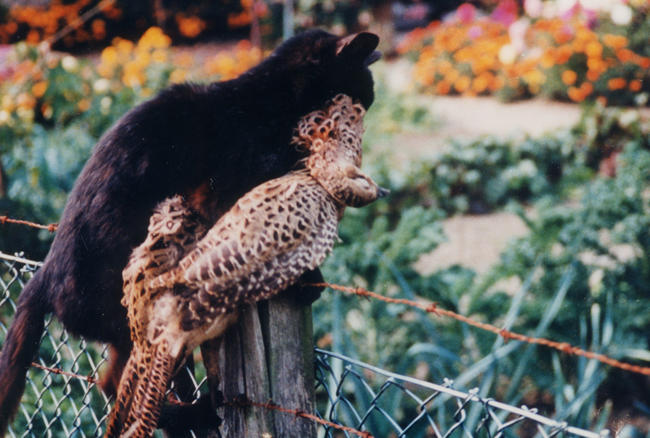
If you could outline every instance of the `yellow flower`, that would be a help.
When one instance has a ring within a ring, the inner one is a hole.
[[[168,36],[164,34],[161,28],[157,27],[151,27],[144,33],[138,42],[138,46],[145,49],[151,49],[149,48],[159,49],[166,48],[171,45],[171,40]]]
[[[124,71],[122,79],[125,85],[132,87],[138,86],[142,86],[146,79],[144,74],[138,62],[131,61],[124,65]]]
[[[104,49],[101,54],[101,63],[104,64],[111,66],[115,65],[117,63],[118,57],[117,49],[113,46],[109,46]]]
[[[535,69],[529,72],[524,75],[524,80],[531,86],[536,88],[543,84],[546,78],[544,74],[539,70]]]
[[[133,50],[134,46],[133,42],[119,37],[116,37],[113,41],[113,46],[115,46],[118,55],[123,56],[129,56]]]
[[[151,57],[153,61],[158,63],[162,63],[166,62],[167,58],[167,54],[164,50],[160,49],[156,49],[152,54]]]
[[[186,70],[180,69],[175,69],[171,74],[169,80],[172,83],[177,83],[185,81],[187,74]]]

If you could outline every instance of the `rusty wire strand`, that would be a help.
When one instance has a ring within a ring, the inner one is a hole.
[[[349,427],[341,425],[325,420],[314,415],[299,409],[291,409],[283,407],[270,400],[264,403],[252,401],[245,397],[241,396],[229,402],[223,404],[231,407],[247,407],[252,406],[277,411],[284,413],[289,414],[312,421],[325,426],[354,434],[362,438],[375,438],[368,432],[362,431]],[[59,368],[50,367],[39,364],[35,362],[31,362],[32,366],[50,373],[84,380],[92,384],[96,384],[99,380],[89,375],[83,375],[63,370]]]
[[[42,365],[32,361],[31,366],[51,373],[59,375],[63,375],[69,377],[77,378],[82,380],[86,380],[87,382],[95,385],[98,381],[97,379],[89,375],[84,375],[78,374],[71,372],[65,371],[59,368],[55,368]]]
[[[562,352],[566,354],[584,357],[588,359],[593,359],[613,367],[640,374],[650,376],[650,367],[634,365],[611,358],[601,353],[596,353],[577,347],[565,342],[559,342],[544,338],[531,337],[489,324],[477,321],[453,311],[438,307],[436,303],[422,303],[407,299],[387,297],[360,287],[352,287],[327,283],[313,283],[306,286],[319,287],[324,287],[350,294],[374,299],[393,304],[401,304],[420,309],[438,316],[445,316],[478,328],[482,330],[491,332],[500,336],[506,341],[511,340],[521,341],[530,344],[542,345]]]
[[[7,223],[25,225],[34,228],[47,230],[52,233],[58,229],[58,223],[52,223],[47,225],[39,224],[34,222],[23,220],[10,218],[5,215],[2,216],[0,216],[0,225],[3,225]]]
[[[374,438],[374,436],[368,432],[359,430],[346,426],[341,425],[321,418],[315,415],[311,414],[299,409],[293,409],[285,408],[275,403],[271,400],[264,403],[253,401],[243,396],[242,396],[224,404],[227,406],[234,407],[247,407],[252,406],[280,412],[293,415],[297,417],[308,419],[321,425],[354,434],[362,438]]]

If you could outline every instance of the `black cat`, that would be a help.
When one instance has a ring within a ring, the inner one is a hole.
[[[367,66],[378,58],[376,34],[364,33],[341,38],[316,29],[299,35],[281,45],[268,59],[234,80],[206,85],[185,84],[172,86],[127,113],[101,138],[77,180],[65,207],[56,236],[43,265],[23,290],[0,356],[0,435],[5,431],[24,390],[26,372],[37,350],[46,313],[53,312],[70,332],[88,339],[110,343],[114,348],[112,383],[116,384],[131,347],[125,311],[120,304],[122,293],[122,270],[132,249],[145,238],[148,219],[154,206],[166,197],[181,193],[212,223],[241,196],[259,183],[286,173],[302,158],[289,144],[293,129],[301,116],[323,105],[326,100],[341,92],[360,100],[366,108],[374,99],[372,76]]]

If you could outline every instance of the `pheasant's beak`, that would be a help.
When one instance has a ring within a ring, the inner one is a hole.
[[[379,187],[378,188],[378,192],[377,194],[378,198],[382,198],[387,196],[390,192],[390,190],[385,188]]]

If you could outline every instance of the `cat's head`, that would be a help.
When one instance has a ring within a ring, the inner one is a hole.
[[[375,50],[379,42],[378,36],[367,31],[343,37],[338,37],[321,30],[311,30],[300,34],[286,41],[269,57],[267,67],[284,75],[291,82],[296,104],[305,112],[321,107],[329,99],[340,93],[345,94],[362,103],[365,108],[369,107],[374,100],[373,81],[372,75],[368,67],[382,56]]]

